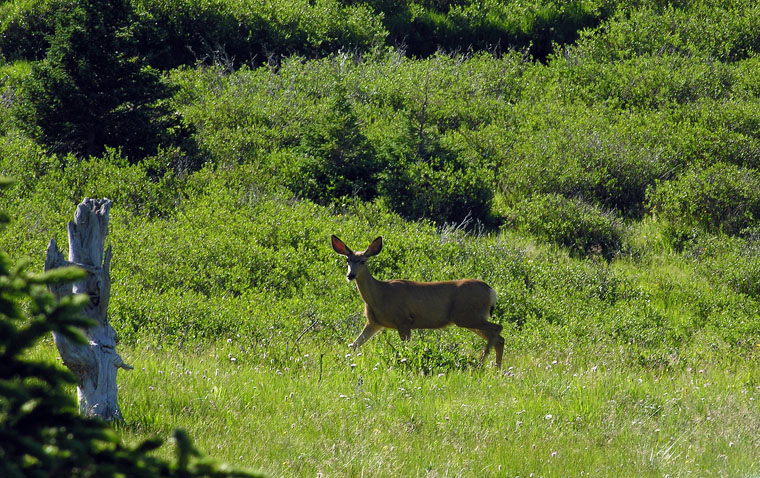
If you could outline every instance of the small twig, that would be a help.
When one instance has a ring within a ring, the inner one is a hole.
[[[319,372],[318,385],[321,384],[322,376],[322,369],[323,359],[324,353],[320,353],[319,362]]]
[[[316,319],[313,319],[310,325],[305,329],[302,332],[296,339],[294,342],[295,345],[309,330],[310,330],[314,328],[318,322],[318,319],[314,318]]]
[[[393,351],[396,356],[399,357],[401,356],[395,348],[391,343],[388,337],[388,334],[384,334],[387,343]]]

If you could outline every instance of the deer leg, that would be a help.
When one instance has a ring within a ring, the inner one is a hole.
[[[378,332],[384,328],[384,327],[372,321],[368,321],[360,335],[356,338],[354,342],[350,344],[350,347],[356,349],[368,340]]]
[[[501,368],[502,362],[503,351],[505,342],[503,337],[500,335],[496,335],[496,340],[494,345],[496,353],[495,364],[497,368]]]
[[[405,342],[409,341],[411,337],[411,329],[402,327],[399,327],[397,330],[399,334],[401,340]]]
[[[486,340],[486,346],[480,358],[480,363],[482,366],[491,348],[495,348],[496,352],[496,357],[495,364],[497,368],[501,367],[504,343],[504,339],[499,335],[502,329],[502,325],[487,322],[478,328],[467,328]]]

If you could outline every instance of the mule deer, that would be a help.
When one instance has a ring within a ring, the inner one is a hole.
[[[471,279],[439,282],[418,282],[406,280],[376,280],[367,268],[367,260],[382,250],[382,236],[375,239],[365,251],[356,253],[349,248],[336,236],[332,234],[331,241],[334,251],[347,258],[348,267],[347,280],[355,280],[360,295],[365,304],[366,326],[350,346],[356,349],[385,327],[397,330],[402,341],[410,340],[412,329],[433,329],[442,328],[452,324],[472,331],[485,339],[487,343],[480,360],[482,364],[491,348],[496,348],[496,367],[501,367],[504,344],[504,339],[500,334],[503,326],[487,321],[496,301],[496,292],[483,281]]]

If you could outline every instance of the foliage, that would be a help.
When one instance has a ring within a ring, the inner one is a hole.
[[[510,223],[515,227],[539,238],[557,243],[566,247],[573,253],[578,253],[582,255],[596,253],[609,257],[620,250],[624,231],[620,220],[610,213],[605,212],[581,199],[568,199],[557,194],[535,195],[516,205],[509,217]]]
[[[90,325],[90,321],[81,317],[81,310],[87,299],[77,295],[56,301],[45,286],[81,279],[83,272],[76,268],[60,268],[45,274],[30,273],[24,263],[13,267],[4,252],[0,254],[0,378],[0,472],[7,477],[143,476],[148,477],[237,477],[254,476],[243,472],[225,472],[213,463],[195,458],[198,454],[187,435],[179,429],[174,434],[177,450],[176,462],[154,458],[150,453],[161,445],[162,439],[149,439],[135,446],[124,446],[116,433],[103,421],[79,417],[75,402],[65,388],[74,384],[73,374],[49,363],[25,359],[25,353],[51,331],[78,342],[87,340],[78,328]]]
[[[44,56],[49,44],[48,35],[52,33],[52,27],[54,23],[54,11],[60,0],[29,0],[25,1],[12,1],[0,3],[0,55],[7,60],[11,61],[20,60],[39,60]]]
[[[377,194],[378,173],[381,167],[371,145],[359,126],[359,121],[352,109],[344,93],[339,92],[336,98],[326,105],[326,110],[313,121],[305,125],[298,145],[294,151],[297,157],[289,167],[292,169],[287,178],[290,189],[296,194],[312,200],[320,204],[326,204],[346,196],[352,196],[365,200],[374,198]]]
[[[649,199],[650,206],[657,209],[657,214],[668,221],[674,238],[681,239],[687,236],[696,228],[713,233],[738,234],[755,225],[760,217],[760,177],[756,170],[723,163],[717,163],[704,168],[692,168],[674,180],[661,183],[652,189]]]
[[[621,2],[617,12],[597,28],[580,32],[580,51],[601,63],[610,63],[639,57],[674,56],[688,58],[710,57],[722,62],[732,62],[753,56],[758,50],[760,37],[757,28],[760,17],[760,8],[757,3],[750,0],[735,0],[727,1],[710,0],[697,2]]]
[[[440,51],[494,50],[527,49],[535,59],[544,60],[554,48],[555,44],[573,43],[581,30],[596,25],[610,13],[605,7],[605,2],[584,0],[563,2],[540,1],[534,2],[474,0],[446,1],[397,1],[373,0],[368,2],[375,10],[384,14],[384,22],[389,32],[388,43],[404,48],[409,54],[419,57],[425,57]]]
[[[140,55],[156,68],[167,69],[203,62],[210,63],[221,61],[238,66],[246,62],[261,63],[296,53],[313,57],[343,50],[355,50],[366,51],[382,44],[386,35],[381,18],[364,5],[343,5],[333,0],[322,0],[318,2],[283,0],[260,2],[240,0],[216,0],[200,2],[184,0],[161,1],[143,0],[131,0],[125,3],[134,9],[135,14],[130,23]],[[36,60],[41,58],[50,44],[56,11],[72,3],[65,0],[47,0],[43,2],[6,2],[0,10],[0,53],[9,60]]]
[[[450,222],[465,224],[474,218],[479,222],[489,224],[491,221],[490,206],[493,194],[488,184],[478,172],[435,158],[431,162],[411,161],[407,164],[401,164],[385,173],[381,186],[384,198],[392,209],[405,217],[412,219],[429,219],[440,225]]]
[[[300,0],[261,2],[234,0],[222,0],[202,2],[179,0],[164,2],[145,0],[134,0],[134,4],[144,23],[149,26],[142,41],[144,54],[155,67],[171,68],[183,65],[192,65],[200,61],[210,63],[221,60],[232,65],[247,63],[261,64],[266,61],[276,62],[282,57],[294,54],[316,57],[343,50],[367,51],[382,43],[386,34],[380,19],[363,4],[342,5],[337,0],[322,0],[315,2]]]
[[[597,25],[612,12],[605,2],[596,0],[576,0],[569,2],[541,2],[530,4],[514,1],[459,1],[455,2],[375,1],[359,4],[340,0],[255,2],[248,0],[221,0],[198,2],[183,0],[163,1],[131,0],[139,15],[141,52],[155,68],[168,69],[196,63],[222,60],[235,65],[250,62],[278,61],[280,57],[294,54],[316,57],[347,50],[365,52],[384,45],[402,48],[411,56],[427,57],[442,49],[451,52],[490,50],[528,49],[533,57],[543,60],[551,53],[555,45],[573,43],[583,29]],[[50,34],[52,12],[65,1],[49,0],[44,2],[15,2],[0,13],[0,50],[9,59],[38,59],[47,47],[45,37]]]
[[[134,161],[155,153],[160,144],[169,143],[173,135],[182,133],[180,127],[162,102],[173,92],[163,81],[158,72],[146,66],[144,61],[137,56],[130,23],[132,12],[128,1],[104,2],[97,0],[89,0],[70,4],[61,4],[55,12],[55,31],[45,59],[33,65],[32,72],[20,92],[21,100],[17,110],[22,126],[52,152],[71,152],[80,157],[101,155],[106,147],[119,147]]]

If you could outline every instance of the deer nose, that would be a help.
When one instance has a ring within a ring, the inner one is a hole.
[[[350,281],[354,280],[356,276],[355,275],[353,272],[347,274],[347,280]]]

